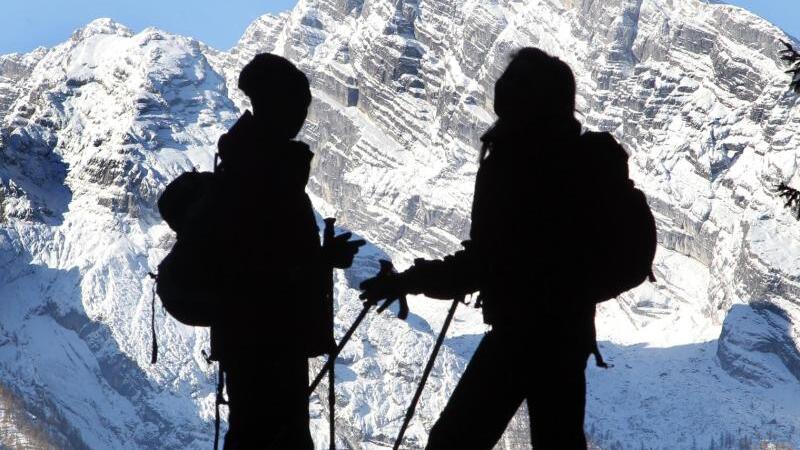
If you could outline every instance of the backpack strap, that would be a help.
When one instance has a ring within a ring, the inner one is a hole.
[[[216,388],[215,409],[215,425],[214,450],[218,450],[219,446],[220,426],[221,421],[220,406],[229,404],[229,401],[224,397],[225,377],[225,372],[223,363],[212,355],[208,353],[204,350],[200,350],[202,355],[208,364],[213,364],[214,359],[219,362],[218,369],[218,380]]]
[[[606,369],[613,367],[613,366],[606,363],[603,358],[601,353],[600,353],[596,338],[595,337],[592,346],[592,354],[594,355],[596,366]]]
[[[224,404],[228,405],[228,400],[224,398],[223,392],[225,384],[225,372],[222,364],[220,361],[218,369],[218,380],[216,392],[215,409],[215,425],[214,446],[214,450],[218,450],[219,446],[220,428],[220,406]]]
[[[329,420],[329,450],[336,450],[335,431],[335,375],[334,371],[335,365],[335,359],[331,365],[328,374],[328,386]],[[335,354],[329,354],[329,358],[335,358]]]
[[[596,331],[595,320],[596,308],[593,308],[592,314],[591,331],[591,353],[594,357],[596,366],[601,368],[608,369],[614,366],[605,362],[603,357],[599,349],[597,340]]]
[[[154,282],[152,287],[151,306],[151,331],[152,341],[151,360],[151,364],[155,364],[157,362],[158,352],[158,346],[155,328],[155,307],[156,287],[158,278],[157,274],[151,273],[153,272],[148,272],[148,276],[155,281]]]

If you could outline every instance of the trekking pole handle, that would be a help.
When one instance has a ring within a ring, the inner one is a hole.
[[[334,225],[336,220],[335,218],[325,218],[324,221],[325,225],[323,235],[323,245],[331,243],[335,236],[335,229]]]

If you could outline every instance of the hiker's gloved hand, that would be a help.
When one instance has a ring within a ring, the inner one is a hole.
[[[359,297],[367,303],[376,304],[382,300],[395,300],[406,295],[407,291],[403,274],[394,272],[380,273],[374,277],[364,281],[360,284],[360,288],[363,292]]]
[[[360,287],[363,291],[360,297],[367,306],[372,306],[385,299],[384,303],[378,308],[378,312],[382,312],[397,300],[399,304],[398,318],[405,320],[409,314],[409,310],[406,298],[406,283],[404,274],[399,274],[395,271],[391,262],[387,260],[380,260],[380,271],[376,276],[361,283]]]
[[[366,244],[365,240],[361,239],[349,241],[353,233],[347,232],[326,241],[322,247],[323,257],[326,263],[332,267],[343,269],[349,268],[352,264],[354,257],[358,252],[360,247]]]

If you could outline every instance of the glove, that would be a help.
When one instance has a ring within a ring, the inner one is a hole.
[[[386,274],[379,274],[372,278],[366,280],[361,283],[359,288],[363,291],[359,298],[366,302],[375,304],[385,299],[396,299],[407,294],[405,291],[401,278],[397,273],[390,273]]]
[[[372,305],[376,304],[382,300],[387,300],[378,308],[378,312],[382,312],[397,299],[400,305],[398,316],[401,319],[405,320],[409,313],[408,305],[406,301],[406,289],[403,274],[399,274],[395,272],[391,262],[384,260],[380,261],[381,268],[379,273],[374,277],[364,281],[359,285],[363,292],[359,298],[363,300],[365,304]]]
[[[353,233],[347,232],[326,240],[322,246],[323,257],[326,263],[332,267],[340,269],[344,269],[348,268],[352,265],[354,257],[358,252],[361,246],[365,245],[366,241],[362,239],[349,241]]]

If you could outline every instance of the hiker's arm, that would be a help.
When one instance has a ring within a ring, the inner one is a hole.
[[[421,294],[438,299],[453,299],[477,291],[480,284],[480,274],[474,249],[470,242],[464,242],[464,249],[459,251],[440,260],[429,260],[419,259],[415,261],[414,265],[405,271],[400,273],[374,277],[363,282],[360,288],[365,292],[360,296],[363,300],[376,302],[386,298],[394,298],[407,294]]]
[[[477,265],[473,249],[470,242],[464,242],[464,249],[442,259],[433,261],[421,259],[416,260],[413,266],[399,275],[402,284],[410,294],[423,294],[431,298],[444,299],[451,299],[475,292],[479,289],[480,271]]]

